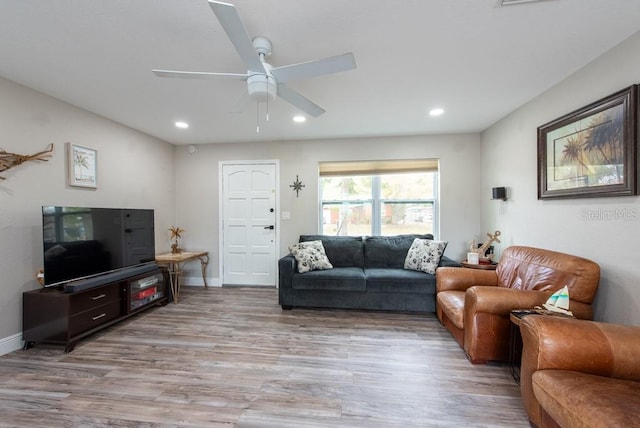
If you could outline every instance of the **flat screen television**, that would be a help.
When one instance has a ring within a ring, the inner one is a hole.
[[[83,207],[43,206],[42,211],[44,273],[44,287],[61,285],[71,281],[89,278],[145,264],[155,264],[154,217],[154,209],[144,209],[92,208]]]

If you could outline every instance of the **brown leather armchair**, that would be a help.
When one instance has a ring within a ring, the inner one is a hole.
[[[519,246],[513,246],[505,249],[495,271],[453,267],[438,268],[436,272],[436,312],[439,319],[463,348],[471,362],[475,364],[491,361],[507,361],[509,356],[510,312],[514,309],[532,308],[545,302],[552,293],[567,285],[570,297],[570,309],[577,318],[591,319],[593,314],[591,305],[599,283],[601,269],[595,262],[579,257],[543,249]]]
[[[523,348],[521,370],[521,393],[525,408],[532,423],[539,427],[640,427],[640,326],[626,326],[540,315],[527,315],[520,321],[520,328],[523,340]]]

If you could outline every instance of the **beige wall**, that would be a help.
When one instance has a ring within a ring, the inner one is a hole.
[[[595,303],[596,319],[611,322],[640,325],[640,269],[638,245],[640,241],[640,196],[626,197],[544,201],[537,200],[537,170],[536,133],[537,127],[581,107],[640,81],[640,32],[617,47],[497,123],[482,133],[482,194],[490,194],[490,187],[508,186],[508,202],[483,201],[482,230],[500,229],[503,233],[503,247],[516,244],[547,248],[587,257],[599,263],[602,269],[601,282]]]
[[[186,229],[184,244],[186,248],[207,249],[212,259],[206,274],[212,283],[219,283],[219,246],[218,165],[219,161],[254,160],[278,160],[280,165],[280,210],[290,212],[291,220],[280,220],[280,255],[286,254],[288,246],[295,242],[300,234],[318,233],[318,161],[342,160],[440,158],[440,229],[439,238],[450,242],[445,254],[459,260],[465,255],[469,240],[477,237],[480,224],[479,209],[481,198],[478,192],[480,169],[480,139],[478,134],[373,138],[234,144],[199,145],[195,153],[189,154],[186,147],[176,147],[176,212],[177,224]],[[186,276],[201,284],[197,265],[186,265]],[[298,198],[289,186],[297,176],[306,186],[300,193]]]
[[[0,279],[0,354],[13,349],[19,341],[22,325],[22,292],[40,287],[33,277],[42,264],[41,205],[154,208],[156,212],[156,246],[158,251],[168,250],[169,244],[166,230],[176,223],[187,230],[183,243],[185,247],[209,250],[212,262],[206,274],[216,283],[218,275],[218,161],[272,159],[280,161],[280,211],[289,211],[292,219],[280,221],[280,255],[284,254],[288,245],[296,241],[299,234],[316,232],[318,221],[317,198],[317,163],[322,160],[439,158],[441,171],[440,238],[450,241],[446,254],[455,258],[463,257],[468,241],[476,235],[479,225],[480,196],[470,184],[476,182],[479,175],[480,138],[477,134],[289,142],[209,145],[199,146],[194,154],[189,154],[184,146],[173,146],[7,80],[0,78],[0,129],[4,130],[2,148],[10,152],[25,154],[42,150],[51,142],[55,144],[55,152],[48,162],[30,162],[1,173],[7,179],[0,182]],[[87,146],[98,150],[98,190],[71,188],[66,185],[64,145],[67,141]],[[298,199],[289,187],[297,173],[306,186]],[[198,266],[190,266],[187,273],[200,285]]]
[[[0,147],[10,153],[29,154],[44,150],[49,143],[55,144],[53,156],[46,162],[29,162],[0,173],[6,180],[0,180],[0,351],[21,338],[22,324],[22,292],[40,287],[35,280],[35,273],[42,265],[41,205],[152,208],[156,211],[156,241],[159,249],[168,249],[164,232],[174,220],[174,161],[173,146],[4,79],[0,78]],[[66,187],[65,175],[65,142],[71,142],[98,150],[98,190],[91,190]]]
[[[0,148],[22,154],[38,152],[52,142],[57,145],[50,162],[30,162],[0,174],[7,179],[0,182],[0,354],[8,341],[15,342],[21,331],[22,292],[39,287],[33,278],[42,258],[40,206],[45,204],[155,208],[157,251],[168,250],[167,228],[174,223],[186,229],[184,247],[209,250],[212,262],[206,273],[213,283],[218,281],[218,162],[237,160],[279,160],[280,170],[280,210],[291,212],[291,220],[280,220],[280,256],[299,234],[317,232],[317,167],[318,161],[376,159],[439,158],[441,171],[440,238],[450,242],[446,254],[456,259],[463,258],[469,241],[499,228],[503,239],[497,250],[516,244],[544,247],[588,257],[602,266],[602,283],[596,299],[596,318],[605,321],[640,325],[640,314],[636,309],[640,303],[640,265],[635,261],[640,233],[640,197],[538,201],[536,186],[536,127],[640,80],[640,33],[478,135],[472,134],[210,145],[198,146],[195,154],[188,153],[186,147],[173,146],[11,82],[0,78],[0,127],[3,131]],[[64,143],[69,141],[99,150],[99,190],[69,188],[65,182]],[[622,218],[587,220],[585,213],[624,211],[636,215],[626,220]],[[490,187],[508,186],[509,201],[490,201]],[[289,186],[297,174],[306,186],[297,199]],[[190,266],[186,276],[198,278],[197,266]]]

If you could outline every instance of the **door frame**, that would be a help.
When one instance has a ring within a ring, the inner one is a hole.
[[[280,167],[279,160],[275,159],[269,160],[250,160],[218,161],[218,214],[219,218],[218,225],[219,248],[218,252],[219,256],[219,270],[220,286],[224,286],[224,227],[223,223],[224,217],[224,198],[225,200],[223,181],[223,167],[230,165],[265,165],[272,164],[275,168],[275,242],[274,254],[275,286],[278,289],[278,262],[280,251]]]

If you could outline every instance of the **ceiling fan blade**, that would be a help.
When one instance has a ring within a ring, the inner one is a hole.
[[[273,68],[271,72],[278,82],[286,82],[292,80],[308,78],[350,70],[356,68],[355,56],[351,53],[329,57],[322,59],[306,62]]]
[[[266,73],[261,60],[256,51],[249,36],[247,31],[242,23],[234,5],[218,1],[210,0],[208,2],[230,40],[249,71],[259,73]]]
[[[294,90],[279,82],[277,92],[278,97],[286,101],[306,113],[314,117],[318,117],[326,111]]]
[[[204,72],[179,71],[167,70],[153,69],[152,71],[156,76],[161,77],[177,78],[196,79],[200,79],[221,78],[239,80],[246,80],[249,76],[249,74],[222,73]]]

